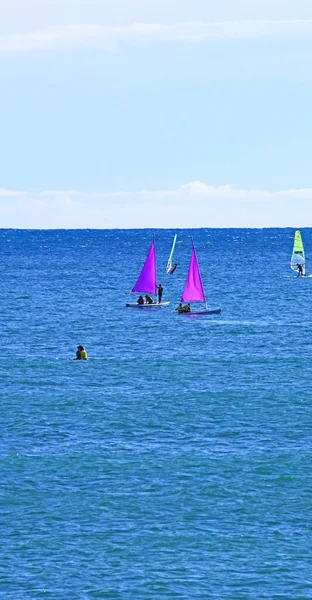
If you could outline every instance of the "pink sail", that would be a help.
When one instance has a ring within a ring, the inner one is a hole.
[[[153,240],[147,257],[139,277],[135,285],[131,292],[142,293],[156,294],[157,285],[156,284],[156,257],[155,244],[154,240]]]
[[[200,274],[195,248],[192,239],[193,246],[191,259],[185,288],[180,302],[192,303],[190,302],[205,302],[205,296]]]

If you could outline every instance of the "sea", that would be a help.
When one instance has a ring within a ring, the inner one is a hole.
[[[6,600],[40,599],[187,600],[304,600],[312,598],[312,277],[300,278],[289,268],[294,235],[294,229],[239,229],[145,230],[0,230],[0,321],[1,343],[0,374],[0,464],[0,597]],[[158,279],[171,306],[162,309],[140,310],[125,307],[148,252],[154,233],[156,241]],[[220,316],[178,315],[176,311],[184,287],[191,253],[193,236],[209,307],[222,307]],[[312,229],[302,229],[308,272],[312,273]],[[175,232],[178,236],[174,260],[179,265],[173,276],[164,273]],[[89,361],[73,361],[78,343],[86,347]]]

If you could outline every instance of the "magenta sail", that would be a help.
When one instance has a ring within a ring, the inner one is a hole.
[[[147,257],[139,277],[135,285],[131,292],[142,293],[156,294],[157,287],[156,282],[156,257],[155,244],[154,240],[153,240]]]
[[[200,274],[195,248],[193,243],[192,254],[185,288],[180,302],[192,303],[190,302],[205,302],[205,296]]]

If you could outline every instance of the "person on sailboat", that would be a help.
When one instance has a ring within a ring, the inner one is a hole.
[[[298,276],[298,277],[302,277],[303,275],[303,266],[301,264],[297,263]]]
[[[150,295],[146,294],[145,297],[147,305],[148,304],[153,304],[153,299]]]
[[[172,268],[170,272],[170,274],[173,274],[177,268],[178,266],[178,264],[175,264]]]
[[[190,303],[186,304],[183,308],[183,312],[187,313],[190,312],[191,312],[191,310]]]
[[[138,299],[137,304],[143,305],[144,303],[144,299],[142,295],[140,295]]]
[[[76,358],[73,360],[87,360],[88,358],[87,353],[85,349],[82,345],[78,345],[76,354]]]
[[[160,304],[162,299],[163,291],[163,287],[160,283],[157,287],[158,289],[158,303]]]
[[[175,309],[178,313],[182,313],[183,311],[183,307],[181,302],[178,307]]]

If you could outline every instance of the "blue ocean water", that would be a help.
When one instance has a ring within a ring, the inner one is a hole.
[[[158,280],[164,287],[164,299],[172,302],[167,309],[144,311],[124,308],[151,244],[152,231],[31,231],[1,230],[0,318],[2,350],[0,364],[1,389],[0,436],[1,481],[0,494],[0,597],[11,599],[182,599],[282,599],[301,600],[312,598],[311,539],[312,495],[311,460],[312,401],[311,390],[312,319],[311,314],[312,278],[297,279],[289,268],[294,231],[290,229],[240,230],[179,230],[175,258],[179,265],[173,276],[163,275],[175,231],[156,230]],[[191,251],[190,235],[193,234],[209,305],[222,307],[221,316],[207,317],[178,316],[174,311],[183,289]],[[70,361],[80,343],[88,349],[89,362]],[[312,230],[302,230],[307,256],[312,256]]]

